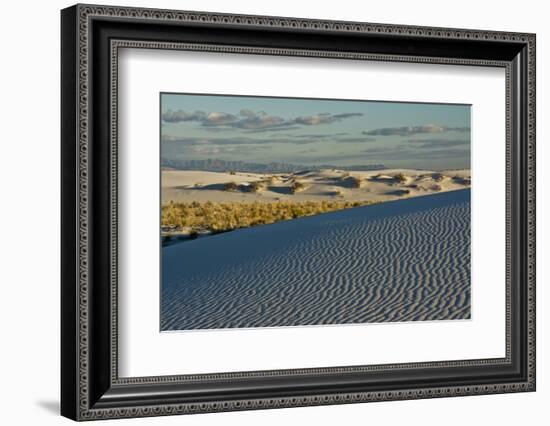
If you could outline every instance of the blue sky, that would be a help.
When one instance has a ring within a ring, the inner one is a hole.
[[[393,168],[457,169],[470,167],[470,106],[466,105],[334,100],[179,94],[161,94],[161,157],[169,159],[207,159],[238,160],[258,163],[281,162],[309,165],[324,164],[338,166],[381,164]]]

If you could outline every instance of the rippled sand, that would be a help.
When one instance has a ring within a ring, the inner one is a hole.
[[[443,193],[361,207],[231,232],[162,248],[162,275],[161,330],[175,330],[265,327],[405,321],[470,319],[470,189]]]

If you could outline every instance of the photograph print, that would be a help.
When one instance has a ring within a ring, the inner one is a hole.
[[[470,104],[452,104],[174,93],[160,93],[160,161],[161,173],[160,230],[161,272],[160,331],[169,331],[358,324],[394,322],[468,320],[471,316],[471,221],[470,200],[471,182],[470,159],[471,155]]]

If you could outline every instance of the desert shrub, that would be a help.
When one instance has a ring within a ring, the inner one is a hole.
[[[189,229],[191,237],[196,236],[198,232],[205,231],[215,233],[240,228],[272,223],[285,220],[349,208],[367,204],[367,202],[354,202],[339,200],[332,201],[312,201],[296,202],[280,201],[264,203],[258,201],[249,203],[235,202],[214,203],[212,202],[172,203],[162,206],[161,217],[161,229],[172,229],[176,230]]]
[[[348,176],[345,180],[346,183],[352,188],[360,188],[362,184],[363,180],[359,177],[352,176]]]
[[[432,179],[437,182],[441,182],[444,178],[444,175],[440,173],[436,173],[432,174]]]
[[[236,175],[236,171],[234,170],[229,170],[228,174],[229,173],[231,175]]]
[[[397,181],[401,183],[405,183],[407,181],[407,177],[402,173],[397,173],[399,174],[394,175],[394,177]]]
[[[266,184],[262,181],[256,181],[250,183],[247,188],[247,191],[250,192],[254,193],[259,191],[265,188]]]
[[[224,184],[223,190],[226,191],[237,191],[238,189],[238,185],[234,182],[228,182]]]
[[[434,191],[441,191],[442,189],[442,188],[439,184],[435,184],[431,186],[430,189]]]
[[[298,181],[294,181],[291,186],[290,189],[291,193],[294,194],[295,194],[302,191],[306,189],[306,185],[302,182]]]
[[[464,177],[456,175],[458,176],[452,176],[453,181],[459,184],[466,186],[471,185],[471,181],[470,177]]]

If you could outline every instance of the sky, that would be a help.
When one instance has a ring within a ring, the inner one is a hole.
[[[304,165],[325,165],[344,166],[382,164],[389,168],[408,168],[437,170],[470,168],[470,105],[337,100],[162,93],[160,117],[161,133],[161,157],[166,159],[189,160],[214,159],[260,163],[280,162]]]

